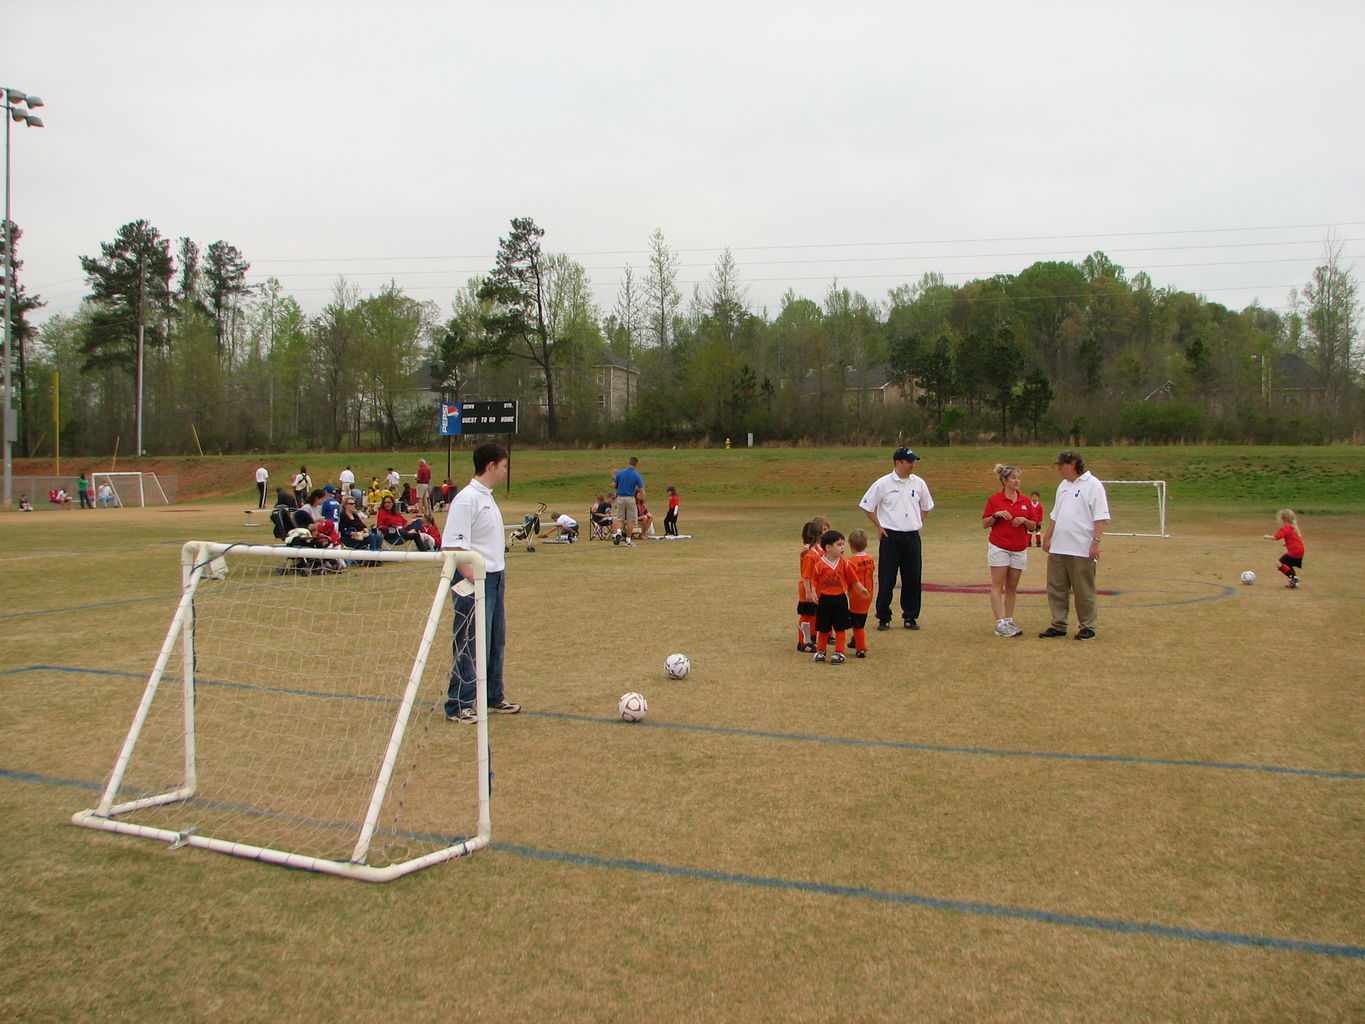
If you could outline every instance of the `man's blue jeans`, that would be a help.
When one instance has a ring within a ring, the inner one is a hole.
[[[447,715],[453,715],[463,708],[475,707],[477,681],[473,615],[475,600],[473,596],[464,597],[451,593],[454,605],[453,636],[453,660],[445,709]],[[504,597],[505,593],[505,572],[488,572],[485,582],[485,628],[487,640],[487,700],[489,705],[496,705],[504,699],[503,666],[506,626]]]

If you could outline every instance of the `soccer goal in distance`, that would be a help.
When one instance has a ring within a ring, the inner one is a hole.
[[[1170,537],[1167,528],[1167,486],[1165,480],[1104,480],[1111,518],[1105,529],[1105,536]]]
[[[155,503],[167,505],[171,503],[161,482],[155,472],[91,472],[90,491],[92,495],[98,495],[98,490],[101,484],[108,483],[113,491],[116,506],[121,507],[135,504],[140,507],[145,507],[149,499]]]
[[[460,562],[472,566],[478,610],[485,596],[482,557],[470,552],[363,551],[364,565],[343,561],[363,552],[194,542],[181,548],[182,595],[98,805],[72,816],[77,825],[368,881],[382,882],[485,848],[491,835],[484,616],[476,611],[472,635],[452,636],[450,588]],[[478,714],[475,726],[447,721],[444,712],[452,652],[470,642],[474,645]]]

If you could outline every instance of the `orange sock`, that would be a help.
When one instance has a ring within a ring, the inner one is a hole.
[[[845,653],[846,649],[846,635],[844,630],[835,632],[835,649],[837,653]]]
[[[867,650],[866,630],[863,628],[854,628],[853,633],[854,645],[856,650],[865,651]]]

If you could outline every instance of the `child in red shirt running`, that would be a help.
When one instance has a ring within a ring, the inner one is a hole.
[[[824,551],[813,567],[811,580],[818,594],[817,630],[818,640],[814,658],[815,662],[825,662],[831,631],[835,638],[835,652],[827,658],[830,664],[838,665],[845,662],[845,632],[851,625],[849,606],[849,593],[861,591],[861,596],[870,599],[870,592],[856,578],[850,565],[844,558],[846,543],[843,535],[837,531],[826,530],[819,541]]]
[[[1302,567],[1305,550],[1304,542],[1298,528],[1294,510],[1285,508],[1279,511],[1278,518],[1280,529],[1273,535],[1264,535],[1264,539],[1283,540],[1286,548],[1286,553],[1279,558],[1278,570],[1286,576],[1288,581],[1285,585],[1287,589],[1297,589],[1301,581],[1296,571]]]
[[[1032,512],[1032,517],[1035,527],[1033,545],[1042,548],[1044,514],[1045,508],[1039,492],[1035,490],[1031,494],[1029,499]]]
[[[848,535],[848,545],[852,553],[846,560],[855,579],[866,593],[860,593],[856,586],[850,589],[848,598],[856,658],[865,658],[867,654],[866,621],[871,608],[875,563],[871,555],[867,552],[868,538],[865,530],[855,529]]]
[[[803,548],[799,564],[798,605],[798,633],[797,652],[812,654],[815,650],[815,630],[818,598],[810,579],[811,572],[815,561],[823,554],[819,541],[821,534],[828,529],[828,521],[821,516],[804,524],[802,531]]]

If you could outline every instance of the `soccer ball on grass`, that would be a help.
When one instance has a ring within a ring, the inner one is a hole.
[[[648,710],[648,703],[645,697],[637,692],[628,692],[621,697],[618,703],[618,710],[620,718],[627,722],[639,722],[646,717]]]
[[[1241,582],[1245,585],[1250,585],[1255,583],[1256,579],[1256,574],[1250,570],[1242,572],[1241,577]]]
[[[667,677],[671,679],[683,679],[690,673],[690,660],[685,654],[675,653],[666,658],[664,664],[664,670]]]

